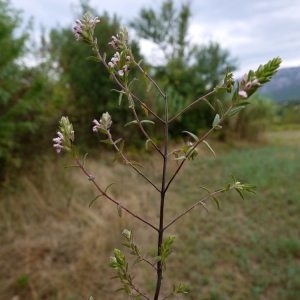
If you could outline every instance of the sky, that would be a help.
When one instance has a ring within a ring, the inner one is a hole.
[[[300,67],[300,0],[232,0],[228,1],[222,0],[174,0],[175,5],[179,8],[182,3],[190,3],[192,14],[189,30],[188,37],[193,43],[201,45],[207,44],[211,41],[220,43],[223,48],[229,50],[231,57],[237,59],[238,69],[234,74],[241,75],[252,69],[256,70],[260,64],[264,64],[274,57],[282,57],[282,67]],[[10,0],[14,7],[23,10],[24,20],[34,17],[35,35],[39,35],[41,24],[47,31],[57,26],[70,26],[70,31],[74,25],[74,17],[79,0]],[[133,18],[137,17],[140,10],[144,7],[158,10],[163,0],[90,0],[90,5],[96,9],[100,15],[106,10],[110,15],[117,14],[121,19],[121,25],[126,26]],[[155,53],[159,55],[155,46],[143,40],[141,46],[142,53],[148,58]]]

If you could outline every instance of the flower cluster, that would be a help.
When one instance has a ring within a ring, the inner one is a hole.
[[[95,27],[98,22],[100,22],[99,17],[97,17],[93,19],[91,14],[88,11],[87,13],[83,15],[83,19],[81,21],[77,19],[76,21],[77,25],[74,28],[75,36],[77,40],[77,41],[82,40],[91,46],[94,42],[93,41],[93,36]]]
[[[109,63],[108,64],[111,69],[117,69],[120,76],[124,76],[130,69],[128,65],[129,65],[131,59],[129,55],[125,55],[125,53],[123,52],[121,52],[121,56],[119,52],[116,52]]]
[[[115,49],[117,50],[121,50],[122,51],[127,49],[128,48],[127,43],[128,45],[128,33],[125,27],[121,27],[119,35],[118,33],[116,38],[116,36],[112,36],[112,41],[108,43],[111,46]]]
[[[93,123],[96,125],[93,127],[93,131],[96,132],[100,132],[106,134],[112,124],[112,120],[110,115],[107,111],[106,113],[103,113],[101,118],[100,121],[94,120],[93,119]]]
[[[69,117],[62,117],[59,123],[60,124],[59,129],[58,133],[57,131],[58,137],[53,139],[54,145],[53,145],[56,149],[57,153],[60,153],[62,149],[66,150],[67,151],[71,151],[73,142],[74,142],[74,133],[73,126],[70,122],[68,118]]]
[[[241,90],[239,91],[239,95],[244,98],[248,98],[248,96],[251,96],[246,92],[252,88],[253,88],[257,89],[260,85],[259,81],[258,80],[255,76],[252,76],[249,80],[248,76],[249,77],[247,73],[243,75],[241,83]]]

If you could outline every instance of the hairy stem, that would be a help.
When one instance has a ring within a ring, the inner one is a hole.
[[[166,180],[167,161],[168,159],[168,101],[166,95],[165,97],[165,117],[164,140],[164,155],[163,160],[162,183],[161,191],[160,212],[159,226],[158,237],[158,250],[157,252],[159,257],[162,246],[164,227],[163,229],[164,215],[164,208],[166,189],[165,190]],[[154,300],[158,300],[158,297],[160,292],[161,284],[163,277],[162,262],[158,260],[157,267],[157,280],[156,289],[155,293]]]

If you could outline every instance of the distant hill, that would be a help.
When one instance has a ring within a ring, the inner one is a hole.
[[[293,67],[289,68],[281,68],[273,78],[272,81],[265,84],[259,90],[261,94],[270,96],[275,102],[279,103],[287,101],[296,100],[300,100],[300,67]]]

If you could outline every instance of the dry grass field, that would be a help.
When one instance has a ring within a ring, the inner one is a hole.
[[[299,225],[300,207],[300,140],[299,131],[271,133],[267,135],[268,144],[260,147],[245,145],[236,149],[211,141],[217,153],[216,160],[205,148],[201,149],[197,159],[186,164],[181,174],[176,178],[167,198],[166,207],[166,223],[206,195],[199,185],[212,189],[220,188],[231,181],[230,173],[234,174],[239,181],[257,184],[257,195],[247,194],[244,202],[234,190],[219,196],[221,208],[220,212],[212,201],[208,202],[209,214],[201,207],[197,207],[167,230],[166,235],[176,235],[173,254],[169,257],[163,283],[162,295],[167,294],[172,284],[187,283],[189,293],[179,299],[210,300],[267,300],[271,299],[298,300],[300,293],[300,229]],[[68,156],[57,155],[57,160],[22,174],[14,186],[7,186],[0,195],[0,300],[77,300],[86,299],[91,295],[97,300],[126,299],[125,294],[113,292],[120,286],[117,280],[109,280],[116,273],[107,265],[114,248],[127,249],[120,245],[124,242],[121,232],[125,228],[133,231],[136,242],[150,258],[155,256],[156,232],[125,213],[119,218],[116,207],[109,201],[100,197],[89,209],[88,204],[98,193],[79,169],[62,169],[67,165],[75,163]],[[109,189],[112,196],[119,200],[131,210],[157,225],[159,197],[157,192],[129,167],[118,162],[112,163],[113,153],[100,155],[100,160],[94,155],[87,159],[87,171],[95,177],[102,188],[113,182],[118,182]],[[149,266],[141,263],[130,267],[130,273],[136,276],[135,283],[152,297],[155,284],[155,274]],[[142,163],[145,171],[154,182],[160,182],[159,156],[148,159],[143,155]],[[175,162],[170,162],[169,177],[176,166]]]

